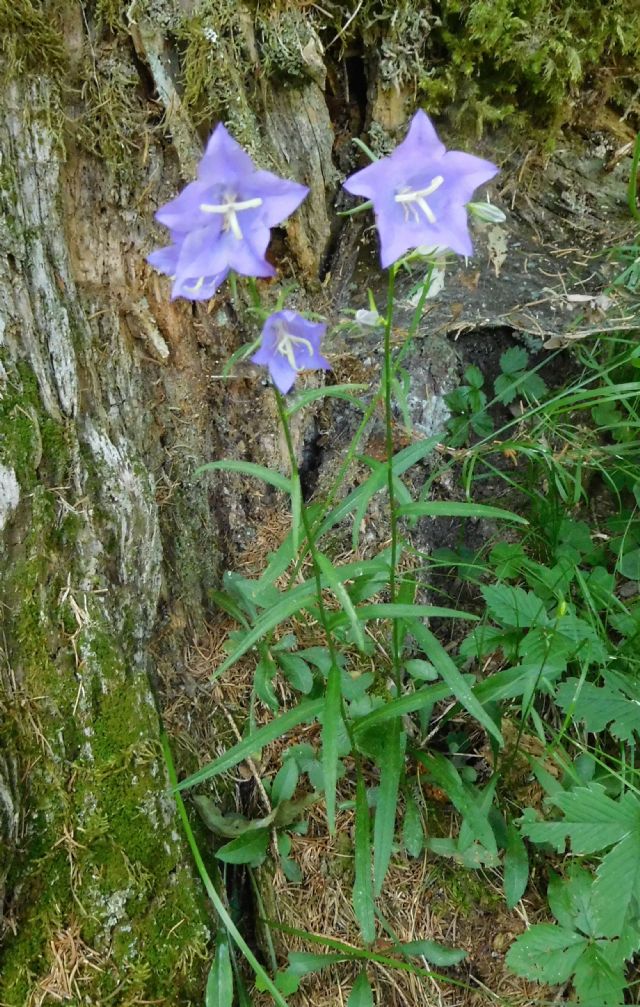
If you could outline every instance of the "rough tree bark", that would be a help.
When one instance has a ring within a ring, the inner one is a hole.
[[[57,2],[2,5],[5,91],[0,126],[2,218],[0,272],[0,603],[2,607],[0,723],[0,904],[3,910],[0,1002],[18,1007],[62,1000],[91,1004],[200,1003],[211,923],[179,829],[159,745],[158,667],[170,665],[174,683],[180,679],[185,641],[197,635],[207,614],[207,592],[217,583],[223,542],[246,533],[247,515],[261,507],[259,498],[215,497],[206,480],[193,480],[195,466],[222,454],[263,452],[262,461],[278,461],[279,443],[272,437],[255,444],[255,422],[274,430],[270,407],[251,381],[216,382],[221,363],[240,342],[232,310],[169,303],[166,281],[152,275],[143,258],[160,241],[152,211],[192,173],[202,143],[179,96],[178,49],[168,44],[166,26],[185,15],[186,6],[175,0],[136,13],[132,4]],[[245,67],[228,51],[226,103],[264,128],[255,132],[253,148],[261,162],[311,184],[311,199],[280,243],[301,281],[313,280],[330,237],[327,201],[335,175],[331,161],[332,131],[320,84],[309,75],[291,89],[245,85],[257,58],[250,13],[239,5],[236,20]],[[306,58],[323,65],[311,47]]]

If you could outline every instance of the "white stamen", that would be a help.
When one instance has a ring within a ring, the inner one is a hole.
[[[294,349],[294,345],[302,345],[306,347],[310,356],[313,356],[313,347],[310,341],[302,337],[296,336],[287,331],[283,326],[279,326],[277,334],[277,339],[276,348],[277,352],[286,357],[292,369],[298,372],[305,368],[298,365],[295,358]]]
[[[411,190],[406,188],[395,194],[395,201],[403,205],[403,209],[405,212],[405,220],[409,220],[409,215],[413,216],[414,221],[419,222],[419,216],[415,204],[422,211],[430,224],[436,224],[436,217],[425,198],[433,193],[444,183],[444,176],[436,176],[425,188],[418,190]]]
[[[239,241],[244,237],[237,217],[237,213],[245,210],[257,208],[262,205],[263,200],[259,196],[245,200],[237,201],[233,198],[229,198],[226,202],[219,204],[210,204],[204,203],[200,204],[200,210],[205,213],[216,214],[220,214],[224,216],[223,228],[230,230]]]

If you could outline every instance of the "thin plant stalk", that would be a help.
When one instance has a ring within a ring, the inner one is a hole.
[[[391,339],[393,322],[396,267],[392,265],[389,271],[386,313],[384,331],[384,363],[383,378],[387,480],[390,521],[390,544],[389,593],[390,603],[394,604],[396,600],[398,549],[398,522],[395,503],[395,484],[393,468],[393,375],[394,371],[392,356]],[[394,618],[392,626],[392,658],[393,674],[398,695],[400,695],[401,682],[399,621]]]

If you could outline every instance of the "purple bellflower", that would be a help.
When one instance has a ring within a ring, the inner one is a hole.
[[[276,272],[264,256],[270,239],[270,228],[281,222],[299,206],[309,191],[307,187],[256,168],[249,156],[229,134],[223,124],[219,124],[210,138],[198,168],[198,178],[184,188],[180,194],[157,211],[156,219],[170,229],[172,244],[151,253],[147,260],[157,269],[173,278],[172,299],[179,296],[195,300],[209,299],[232,269],[242,275],[261,277],[272,276]]]
[[[312,369],[331,370],[329,362],[320,352],[320,344],[328,326],[324,324],[311,322],[292,310],[283,310],[272,314],[267,319],[262,329],[260,349],[249,359],[254,363],[268,368],[272,381],[281,393],[285,394],[291,389],[299,372]]]
[[[349,177],[344,184],[346,191],[372,200],[381,247],[381,265],[386,268],[403,256],[408,250],[426,246],[446,248],[465,256],[471,256],[473,249],[468,229],[466,205],[476,188],[496,175],[499,169],[490,162],[466,153],[446,150],[427,115],[420,109],[413,117],[406,138],[389,156],[376,161]]]

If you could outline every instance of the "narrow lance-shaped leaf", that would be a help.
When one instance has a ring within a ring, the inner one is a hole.
[[[228,471],[255,477],[289,494],[292,490],[291,481],[279,473],[259,464],[237,460],[219,460],[202,465],[196,469],[194,475],[198,476],[204,472],[211,471]]]
[[[434,635],[422,624],[418,622],[412,625],[411,631],[421,648],[433,664],[439,674],[461,704],[497,741],[501,747],[504,743],[500,730],[485,709],[449,655]]]
[[[341,672],[339,667],[336,663],[332,663],[328,673],[326,693],[323,711],[322,744],[322,760],[326,810],[329,830],[332,835],[335,830],[335,819],[336,789],[338,770],[338,738],[341,721]]]
[[[217,937],[215,956],[207,980],[205,998],[205,1007],[233,1007],[234,991],[233,975],[227,936],[222,930]]]
[[[321,572],[329,587],[341,605],[343,611],[349,621],[356,644],[362,653],[365,649],[364,635],[357,612],[345,587],[338,578],[334,568],[329,559],[322,552],[316,552],[316,560]]]
[[[177,785],[177,790],[185,790],[212,777],[227,771],[268,744],[281,737],[293,728],[307,720],[312,720],[322,711],[324,699],[306,700],[259,729],[204,767]]]
[[[407,504],[398,508],[397,512],[398,516],[413,517],[463,517],[506,520],[523,525],[528,525],[528,520],[521,516],[509,511],[496,507],[468,502],[440,501],[428,501]]]
[[[374,893],[377,897],[381,893],[391,855],[395,830],[397,804],[399,783],[403,768],[406,737],[400,719],[396,719],[386,726],[386,737],[380,769],[380,782],[376,807],[374,827]]]
[[[370,822],[366,788],[361,771],[357,769],[355,824],[355,876],[353,890],[353,906],[363,940],[367,944],[371,944],[375,937],[375,918],[371,869]]]
[[[362,970],[356,978],[347,1002],[347,1007],[373,1007],[373,993],[366,972]]]

